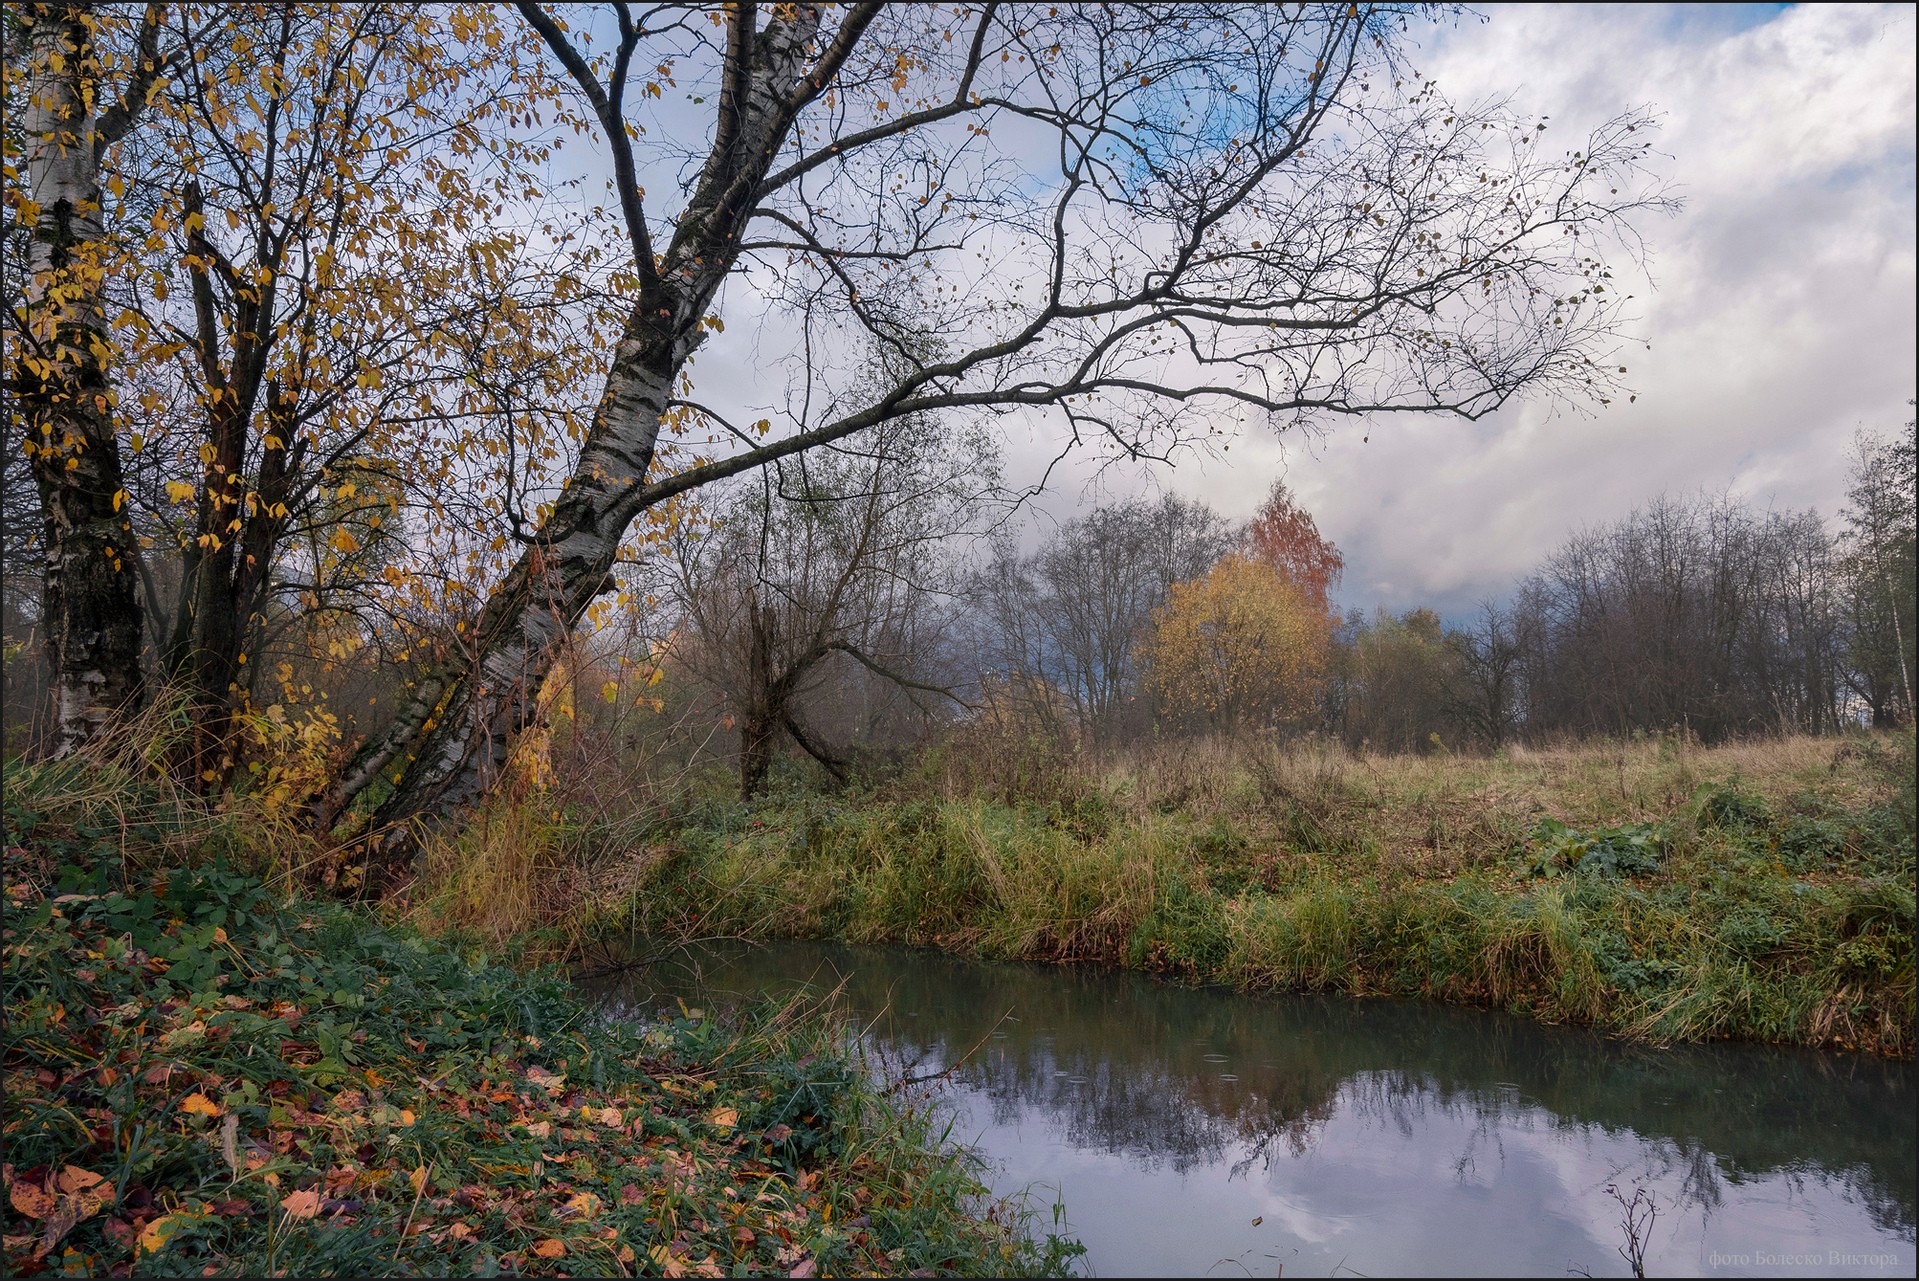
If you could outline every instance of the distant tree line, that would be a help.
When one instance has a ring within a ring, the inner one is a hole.
[[[1491,601],[1449,627],[1431,608],[1333,617],[1326,602],[1341,560],[1281,485],[1249,528],[1238,531],[1207,507],[1175,498],[1101,508],[1060,526],[1027,555],[1001,545],[972,580],[981,680],[1018,700],[1037,722],[1102,738],[1223,729],[1332,734],[1355,748],[1402,752],[1633,732],[1684,732],[1708,741],[1775,732],[1827,733],[1865,721],[1880,727],[1909,721],[1914,653],[1914,436],[1910,423],[1902,436],[1857,438],[1847,501],[1835,528],[1815,512],[1763,510],[1727,495],[1661,496],[1617,521],[1580,531],[1551,553],[1504,604]],[[1276,661],[1276,645],[1301,660],[1290,667]]]

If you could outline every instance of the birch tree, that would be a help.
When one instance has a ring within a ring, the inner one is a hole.
[[[100,170],[105,153],[132,130],[178,60],[161,46],[166,6],[148,3],[132,29],[103,5],[38,3],[9,7],[6,19],[22,56],[5,63],[7,115],[18,123],[6,157],[7,205],[13,226],[28,229],[24,287],[9,317],[7,376],[42,514],[42,615],[54,701],[52,753],[65,756],[99,736],[117,713],[138,704],[143,692],[141,612],[136,594],[132,533],[116,436],[111,340],[103,295],[113,250],[102,231]]]
[[[1279,429],[1316,417],[1408,410],[1480,417],[1524,392],[1597,405],[1618,394],[1617,336],[1627,313],[1613,269],[1638,213],[1666,205],[1640,169],[1652,132],[1647,114],[1630,111],[1555,149],[1544,126],[1501,103],[1451,104],[1407,66],[1402,49],[1419,12],[1398,6],[733,4],[723,7],[551,7],[517,4],[596,123],[631,251],[632,306],[611,349],[606,382],[570,480],[474,621],[472,662],[442,672],[353,771],[344,794],[390,779],[375,826],[459,815],[495,778],[569,629],[606,589],[622,533],[639,514],[698,487],[920,412],[1013,412],[1067,444],[1100,440],[1133,457],[1159,457],[1244,415]],[[760,426],[701,416],[738,447],[672,472],[653,469],[662,426],[705,335],[727,322],[715,305],[727,283],[790,335],[789,402]],[[858,404],[820,393],[848,331],[895,351],[903,372]],[[651,114],[672,93],[678,115]]]

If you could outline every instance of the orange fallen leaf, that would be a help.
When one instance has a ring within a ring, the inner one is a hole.
[[[10,1182],[8,1193],[13,1208],[26,1218],[37,1219],[45,1218],[53,1212],[55,1204],[55,1196],[43,1187],[28,1182]]]
[[[287,1218],[301,1220],[312,1218],[318,1213],[321,1203],[319,1191],[312,1189],[304,1189],[288,1194],[281,1202],[281,1207]]]
[[[534,1247],[533,1253],[541,1257],[550,1259],[560,1257],[566,1253],[565,1243],[556,1238],[547,1238]]]
[[[221,1105],[211,1100],[204,1094],[196,1091],[182,1100],[179,1108],[184,1112],[192,1115],[219,1116],[223,1110]]]
[[[738,1120],[738,1113],[736,1109],[729,1107],[719,1107],[709,1112],[706,1118],[709,1124],[722,1131],[727,1131],[734,1128]]]
[[[78,1166],[68,1165],[58,1175],[56,1183],[76,1222],[90,1217],[114,1199],[114,1187],[103,1176]]]

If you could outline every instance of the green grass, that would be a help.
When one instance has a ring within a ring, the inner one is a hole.
[[[984,958],[1100,962],[1251,988],[1399,995],[1481,1004],[1655,1041],[1732,1037],[1912,1055],[1914,1014],[1912,737],[1794,740],[1710,750],[1656,741],[1497,757],[1354,759],[1324,748],[1232,752],[1204,747],[1092,764],[1055,792],[1012,802],[920,777],[837,798],[796,792],[752,806],[692,798],[648,822],[570,826],[567,837],[603,889],[587,901],[600,930],[677,937],[800,937],[929,945]]]
[[[988,1201],[971,1159],[943,1145],[931,1112],[876,1087],[842,1032],[819,1008],[756,1009],[723,1021],[693,1010],[650,1025],[599,1016],[553,972],[526,969],[455,947],[357,906],[299,898],[205,849],[228,844],[229,826],[131,783],[41,767],[9,778],[4,948],[7,1022],[0,1053],[6,1095],[5,1248],[9,1273],[188,1275],[551,1274],[709,1276],[855,1272],[1027,1275],[1064,1273],[1078,1247],[1034,1232],[1022,1206]]]

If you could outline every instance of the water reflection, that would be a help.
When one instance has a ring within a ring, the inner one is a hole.
[[[1622,1274],[1617,1208],[1602,1194],[1606,1183],[1652,1188],[1662,1204],[1648,1265],[1666,1273],[1912,1273],[1916,1199],[1912,1068],[1875,1060],[1736,1046],[1659,1051],[1480,1012],[1393,1002],[1243,996],[1088,970],[983,965],[920,952],[778,945],[692,954],[597,985],[614,1007],[697,993],[704,1000],[844,981],[842,1000],[882,1051],[917,1072],[937,1071],[963,1057],[952,1099],[1009,1188],[1037,1179],[1057,1185],[1101,1272],[1238,1275],[1471,1271]]]

